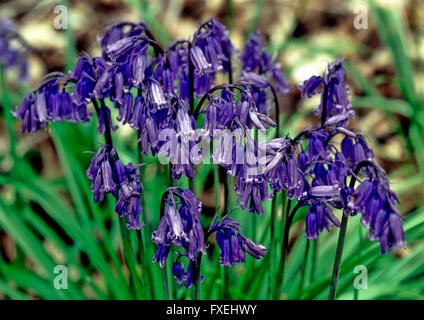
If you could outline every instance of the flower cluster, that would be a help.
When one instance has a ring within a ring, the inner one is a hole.
[[[266,246],[256,244],[251,240],[243,235],[240,230],[239,223],[226,215],[220,220],[216,222],[216,216],[209,229],[209,233],[212,233],[216,232],[216,238],[218,246],[220,250],[220,256],[219,263],[224,266],[233,266],[237,263],[244,263],[246,260],[246,253],[257,259],[259,259],[265,255]]]
[[[184,267],[178,260],[174,263],[173,270],[174,276],[178,279],[180,284],[184,281],[186,286],[190,287],[193,281],[193,264],[197,266],[201,254],[206,254],[206,249],[204,233],[200,218],[202,207],[201,201],[189,190],[174,187],[169,187],[162,198],[161,209],[161,219],[157,230],[152,233],[152,240],[157,246],[156,252],[153,258],[153,262],[158,261],[160,266],[163,268],[167,259],[172,245],[176,247],[180,248],[184,251],[179,253],[179,257],[185,256],[189,262],[188,272],[184,272]]]
[[[22,132],[28,131],[32,133],[40,129],[45,129],[48,122],[68,121],[74,123],[87,122],[92,114],[87,111],[87,103],[85,102],[78,104],[74,101],[75,94],[68,91],[72,84],[69,79],[59,72],[49,75],[40,85],[37,89],[27,94],[24,98],[21,103],[12,113],[14,116],[22,121]]]
[[[94,202],[104,201],[106,194],[111,194],[118,199],[114,210],[119,214],[120,218],[127,217],[127,228],[131,230],[134,229],[140,229],[144,224],[140,219],[140,215],[142,210],[140,200],[142,189],[140,178],[137,171],[139,166],[135,166],[131,163],[125,165],[120,161],[115,149],[103,144],[94,155],[90,165],[86,172],[87,177],[90,179]]]
[[[339,222],[333,214],[331,208],[342,209],[345,215],[356,215],[359,211],[362,215],[361,222],[363,226],[369,228],[369,239],[380,242],[381,248],[381,253],[385,253],[387,248],[391,250],[405,246],[405,237],[401,221],[401,217],[395,206],[398,199],[390,187],[386,173],[374,160],[374,155],[364,136],[348,129],[349,118],[354,116],[349,99],[348,87],[345,82],[345,70],[342,63],[344,59],[339,59],[329,65],[322,77],[314,76],[307,80],[299,87],[302,97],[307,98],[321,92],[321,102],[316,112],[321,117],[321,126],[315,129],[304,131],[294,139],[287,139],[283,144],[285,148],[303,150],[300,141],[303,137],[307,142],[307,152],[301,151],[297,158],[297,166],[293,165],[289,180],[297,176],[298,191],[295,196],[297,200],[309,205],[309,211],[306,218],[306,226],[305,237],[309,239],[316,239],[325,227],[328,231],[331,226],[340,226]],[[277,181],[274,164],[277,158],[284,158],[288,168],[290,161],[286,151],[273,157],[269,165],[270,169],[268,173]],[[333,141],[333,137],[340,134],[344,136],[339,148]],[[360,176],[366,177],[355,190],[355,185]],[[293,174],[294,170],[301,175]],[[289,197],[295,195],[289,193]]]

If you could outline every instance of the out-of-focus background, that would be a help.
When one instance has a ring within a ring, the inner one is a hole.
[[[56,124],[48,130],[30,134],[19,134],[20,123],[6,115],[30,89],[36,87],[47,72],[68,70],[73,67],[77,55],[84,51],[93,56],[102,54],[97,39],[103,32],[105,25],[118,20],[145,21],[160,44],[165,46],[175,39],[190,37],[198,24],[211,17],[226,25],[236,46],[241,50],[249,34],[260,29],[267,44],[267,51],[275,56],[293,87],[289,94],[280,100],[284,133],[294,134],[317,123],[312,111],[319,102],[318,97],[302,101],[296,86],[314,74],[321,74],[328,62],[341,56],[347,58],[345,64],[352,102],[356,115],[351,125],[365,133],[374,149],[378,163],[388,172],[393,189],[400,198],[399,210],[405,218],[408,247],[386,256],[379,256],[377,246],[367,240],[357,221],[350,223],[340,282],[339,298],[350,299],[358,297],[353,289],[354,266],[360,264],[368,267],[368,290],[359,291],[359,299],[424,299],[424,257],[422,236],[424,229],[424,141],[423,137],[424,67],[424,1],[371,1],[199,0],[139,0],[46,1],[19,0],[0,2],[0,17],[13,21],[19,33],[33,50],[29,55],[29,76],[27,82],[20,80],[13,71],[6,73],[2,83],[0,136],[0,298],[128,298],[125,288],[120,289],[117,283],[128,275],[126,269],[119,270],[122,256],[114,211],[93,204],[84,171],[90,160],[84,151],[96,149],[93,120],[80,130],[69,124]],[[336,231],[323,235],[314,249],[305,279],[298,278],[303,264],[306,242],[303,238],[303,221],[297,221],[291,237],[287,278],[282,299],[307,298],[326,298],[337,235]],[[266,289],[260,284],[265,275],[255,280],[255,274],[263,274],[267,269],[267,264],[249,260],[246,265],[234,267],[231,298],[266,298]],[[147,174],[145,183],[147,210],[153,215],[159,208],[157,194],[162,192],[167,170],[154,165]],[[214,196],[209,171],[198,170],[196,190],[209,211],[214,212]],[[211,260],[203,266],[206,279],[202,289],[209,298],[219,298],[219,273]],[[69,266],[70,291],[52,289],[53,267],[59,264]],[[135,137],[127,127],[116,133],[126,159],[136,159]],[[261,234],[266,227],[259,221],[251,231],[250,218],[245,212],[242,224],[249,234]],[[53,23],[63,8],[67,9],[68,29],[56,30]],[[175,288],[175,298],[185,298],[184,289]],[[152,292],[153,297],[160,297],[160,292]],[[266,234],[255,239],[268,239]]]

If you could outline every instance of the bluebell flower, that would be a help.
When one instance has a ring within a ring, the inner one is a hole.
[[[355,191],[352,196],[354,200],[354,209],[362,213],[361,222],[363,226],[369,228],[368,239],[380,242],[381,253],[385,255],[387,247],[391,251],[397,248],[405,248],[405,233],[402,224],[402,219],[395,205],[399,201],[396,195],[391,190],[385,177],[376,176],[372,179],[364,180]]]
[[[212,69],[212,64],[207,61],[205,56],[203,52],[198,46],[195,45],[191,47],[190,52],[190,58],[194,66],[194,70],[197,74],[202,75],[211,71]]]
[[[273,198],[272,194],[268,192],[268,184],[264,175],[265,165],[261,157],[259,143],[250,138],[249,133],[245,133],[242,129],[234,132],[224,131],[220,137],[218,145],[216,149],[212,155],[212,159],[221,166],[226,169],[228,174],[236,177],[236,182],[233,187],[236,194],[240,197],[238,202],[242,209],[254,213],[261,215],[263,214],[263,208],[262,203],[267,200]]]
[[[171,166],[171,171],[173,179],[180,179],[183,175],[193,179],[194,175],[193,162],[196,162],[200,160],[202,155],[194,156],[194,149],[199,139],[195,129],[196,129],[195,119],[189,114],[188,107],[184,101],[178,99],[172,102],[170,118],[167,124],[159,134],[160,155],[169,159]]]
[[[309,97],[313,95],[321,82],[321,102],[317,112],[321,117],[325,116],[325,119],[321,119],[322,123],[329,125],[336,125],[340,127],[346,127],[350,118],[355,116],[349,97],[348,87],[345,81],[346,74],[342,63],[344,59],[340,58],[329,64],[327,68],[322,77],[322,78],[314,76],[308,80],[301,86],[302,96]]]
[[[308,188],[308,184],[305,178],[303,171],[299,168],[299,164],[293,156],[297,146],[293,146],[291,139],[287,138],[276,138],[266,143],[267,153],[267,162],[265,170],[265,175],[267,180],[270,184],[271,188],[276,191],[287,190],[289,199],[297,198],[295,199],[299,200],[302,198],[304,193]],[[303,159],[307,156],[303,152],[303,156],[299,155],[299,159]]]
[[[324,162],[328,160],[330,154],[328,149],[326,148],[325,143],[328,137],[328,133],[322,130],[312,130],[307,133],[308,141],[308,155],[309,161],[314,161],[312,162],[320,161]]]
[[[107,145],[102,145],[99,149],[94,155],[92,159],[91,163],[89,167],[86,171],[86,175],[91,182],[91,187],[93,194],[93,201],[96,202],[100,201],[103,202],[107,193],[111,193],[116,197],[118,194],[118,189],[120,181],[118,181],[112,170],[114,163],[117,159],[117,154],[115,149],[111,148]]]
[[[246,253],[257,259],[259,259],[265,256],[266,247],[260,244],[256,244],[251,240],[242,234],[239,227],[239,222],[227,216],[216,222],[216,216],[208,232],[212,233],[216,232],[216,238],[218,246],[220,250],[220,256],[219,263],[224,266],[228,267],[233,266],[237,263],[244,263],[246,260]]]
[[[240,85],[241,96],[239,100],[235,100],[235,94],[224,86],[220,96],[211,94],[208,98],[210,102],[209,106],[200,112],[206,113],[204,129],[206,131],[213,134],[213,129],[228,129],[233,130],[238,128],[243,130],[256,128],[265,134],[267,126],[276,127],[276,123],[271,119],[265,115],[259,112],[247,88],[246,90],[243,85]],[[208,112],[208,108],[213,108],[213,112]],[[215,127],[211,127],[212,123]]]
[[[229,32],[224,25],[213,19],[209,19],[199,25],[198,29],[194,35],[193,43],[202,50],[208,62],[215,70],[215,72],[229,72],[231,65],[231,59],[236,50],[229,37]]]
[[[166,190],[161,206],[163,207],[163,215],[160,220],[158,229],[152,233],[152,241],[156,244],[158,248],[153,259],[154,263],[157,260],[162,268],[168,256],[170,246],[173,245],[185,250],[185,256],[194,263],[197,263],[197,259],[200,254],[206,254],[206,249],[203,229],[199,217],[202,207],[201,201],[189,190],[173,187]]]
[[[187,271],[186,272],[183,263],[177,261],[173,263],[172,272],[172,273],[174,277],[178,280],[176,284],[181,285],[184,281],[184,286],[187,288],[191,288],[192,285],[194,280],[193,263],[191,262],[188,263]],[[204,279],[204,275],[200,274],[199,277],[199,282],[202,282]]]
[[[142,186],[138,170],[141,165],[135,166],[131,163],[125,166],[122,163],[119,159],[114,162],[113,171],[116,179],[119,184],[120,194],[115,207],[115,211],[120,215],[120,218],[127,217],[127,221],[126,225],[128,230],[139,230],[145,225],[140,219],[142,209],[141,204],[141,200]]]
[[[322,77],[313,75],[312,77],[304,81],[302,85],[298,85],[299,90],[301,91],[301,99],[310,98],[319,92],[319,88],[322,82]]]
[[[89,167],[86,171],[86,175],[91,182],[91,187],[93,194],[93,202],[104,201],[106,194],[110,193],[118,199],[114,210],[119,214],[120,218],[127,217],[127,225],[128,230],[139,229],[145,224],[140,220],[140,215],[142,210],[141,205],[140,198],[142,190],[142,184],[139,175],[137,171],[140,166],[134,166],[131,162],[127,165],[122,164],[115,149],[107,145],[102,145],[94,155]]]
[[[149,147],[154,156],[159,150],[159,129],[152,115],[150,114],[149,109],[143,96],[137,96],[134,101],[133,112],[131,119],[129,122],[132,128],[139,131],[140,133],[139,143],[141,144],[142,154],[148,155]]]
[[[48,122],[68,121],[74,123],[87,122],[92,114],[88,112],[86,104],[82,104],[78,105],[74,103],[72,95],[67,90],[70,80],[61,73],[53,73],[46,76],[46,80],[42,82],[38,88],[25,96],[20,104],[11,112],[14,116],[22,121],[22,132],[34,132],[40,129],[45,129]]]
[[[122,122],[122,124],[124,124],[129,123],[132,118],[133,112],[133,96],[130,92],[126,92],[123,97],[123,102],[119,106],[119,114],[117,118],[117,120]]]
[[[108,59],[107,51],[110,46],[118,41],[122,39],[127,38],[134,36],[143,36],[147,38],[151,37],[150,31],[146,24],[142,23],[135,23],[127,21],[118,21],[113,23],[112,23],[105,26],[107,29],[103,36],[99,38],[99,42],[102,48],[103,54],[103,59]]]
[[[77,105],[81,105],[89,103],[94,98],[102,99],[111,96],[111,85],[109,82],[111,65],[103,59],[99,57],[92,58],[88,54],[84,53],[79,58],[70,76],[75,84],[73,95],[73,100]]]
[[[17,70],[18,74],[19,81],[27,81],[29,76],[28,69],[28,64],[27,57],[29,52],[28,48],[22,41],[22,39],[18,33],[12,21],[5,19],[0,19],[0,65],[6,70]]]
[[[237,176],[237,180],[234,186],[234,190],[236,194],[240,197],[238,202],[240,206],[243,210],[247,210],[252,213],[256,213],[261,216],[264,213],[262,203],[273,198],[273,194],[268,191],[268,184],[266,180],[263,175],[260,175],[247,179],[242,175],[241,176]]]
[[[308,214],[307,212],[306,219],[305,238],[311,240],[316,240],[319,234],[326,228],[328,232],[332,226],[340,227],[340,223],[338,219],[333,215],[331,208],[323,202],[315,201],[310,204]]]
[[[261,76],[264,76],[268,79],[273,81],[276,92],[280,95],[286,95],[290,90],[291,86],[287,81],[281,69],[280,63],[275,63],[270,55],[265,52],[265,47],[263,42],[262,35],[258,32],[251,34],[242,52],[239,57],[243,71],[242,74],[251,73],[255,72]]]

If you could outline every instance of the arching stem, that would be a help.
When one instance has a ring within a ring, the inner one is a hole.
[[[329,300],[335,300],[336,292],[339,276],[342,259],[343,250],[348,221],[348,216],[344,212],[343,214],[339,234],[335,258],[333,267],[332,276],[330,284]],[[362,168],[369,166],[374,167],[373,161],[366,160],[359,163],[356,167],[350,181],[349,186],[350,187],[354,188],[355,184],[357,180],[356,176],[357,176]]]

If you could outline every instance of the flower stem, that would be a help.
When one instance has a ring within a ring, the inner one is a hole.
[[[359,239],[358,246],[359,247],[358,254],[358,261],[361,261],[361,253],[362,251],[360,250],[362,246],[363,237],[362,234],[362,229],[360,226],[358,229],[358,235]],[[354,300],[358,300],[359,298],[359,290],[354,287]]]
[[[194,286],[194,291],[193,300],[200,300],[200,284],[199,286],[200,278],[200,268],[202,256],[200,252],[197,258],[197,265],[194,265],[193,268]]]
[[[319,238],[318,238],[313,242],[312,247],[312,254],[310,276],[310,283],[313,283],[315,278],[315,271],[317,259],[318,253],[319,242]]]
[[[153,287],[151,286],[152,282],[152,277],[150,268],[150,264],[146,263],[147,253],[143,239],[146,235],[143,235],[144,228],[137,231],[139,246],[139,255],[140,261],[142,268],[142,279],[143,285],[146,289],[151,299],[154,295]],[[140,143],[137,142],[138,158],[139,164],[143,164],[143,157]],[[146,216],[145,211],[146,213],[144,193],[142,192],[140,199],[144,214],[144,221],[146,221]],[[139,169],[140,178],[142,182],[144,179],[144,169],[142,165]],[[140,139],[140,133],[138,130],[137,138]]]
[[[109,149],[113,148],[113,144],[112,140],[110,124],[107,111],[107,108],[103,99],[100,99],[100,103],[101,107],[100,110],[102,113],[105,126],[105,130],[104,135],[106,144],[107,144]],[[92,101],[96,101],[95,99]]]
[[[164,267],[163,272],[166,273],[166,280],[167,286],[166,291],[167,289],[168,300],[170,296],[170,292],[172,292],[172,294],[175,300],[176,294],[176,287],[174,284],[172,274],[169,281],[168,273],[172,273],[172,266],[167,265]],[[175,185],[175,181],[172,175],[172,165],[170,162],[168,165],[169,179],[168,183],[169,187],[174,187]],[[174,258],[176,252],[175,247],[171,245],[171,254]],[[191,187],[190,190],[192,190]]]
[[[165,259],[163,267],[161,267],[162,272],[163,290],[163,296],[165,300],[169,300],[169,289],[168,280],[167,259]],[[164,215],[165,209],[165,196],[167,193],[165,192],[162,196],[160,206],[160,219],[162,219]]]
[[[194,110],[195,99],[194,84],[194,67],[193,63],[191,59],[191,52],[192,46],[191,41],[188,45],[188,51],[189,73],[189,95],[190,113],[193,114]],[[193,265],[194,289],[194,299],[199,301],[200,297],[200,287],[199,289],[200,281],[200,270],[201,254],[200,252],[197,258],[197,263]],[[194,180],[189,178],[189,188],[194,194]]]
[[[340,269],[345,238],[348,221],[348,216],[343,213],[339,234],[337,246],[335,259],[333,268],[332,277],[330,285],[329,300],[334,300],[335,298]],[[349,187],[354,188],[357,178],[356,178],[362,168],[370,166],[373,167],[373,162],[368,160],[364,160],[357,164],[354,170],[354,174],[351,178],[349,183]]]
[[[143,298],[143,294],[144,290],[143,290],[141,282],[137,274],[136,261],[131,247],[129,233],[125,223],[125,219],[119,219],[121,231],[122,240],[123,240],[124,255],[126,260],[130,275],[130,282],[132,282],[134,286],[136,299],[140,299]]]
[[[306,245],[305,249],[304,258],[301,271],[301,277],[297,295],[300,300],[302,294],[305,280],[305,276],[307,264],[308,256],[310,247],[310,243],[311,241],[306,239]]]
[[[214,192],[215,204],[215,208],[219,208],[220,201],[219,192],[219,168],[215,165],[213,165],[213,169],[214,185]]]
[[[343,215],[340,228],[339,235],[334,263],[331,282],[330,287],[329,300],[334,300],[335,298],[340,269],[345,238],[348,221],[348,216],[347,216],[343,214]]]
[[[169,300],[169,294],[168,279],[168,275],[166,262],[165,261],[165,265],[162,269],[163,285],[163,290],[164,300]]]
[[[141,281],[137,273],[136,261],[132,247],[130,241],[128,228],[127,230],[124,219],[119,219],[123,244],[124,255],[129,270],[130,276],[130,283],[132,283],[134,287],[136,297],[141,299],[143,291]],[[99,108],[97,100],[93,99],[93,104],[99,117],[101,111],[102,113],[105,126],[105,130],[104,135],[106,144],[107,144],[109,149],[113,149],[113,144],[112,140],[111,131],[108,115],[105,103],[103,99],[99,99],[100,103],[100,110]]]
[[[268,286],[268,295],[269,299],[272,295],[273,291],[273,283],[275,271],[274,268],[275,253],[274,255],[275,241],[275,226],[276,222],[277,204],[277,195],[278,195],[277,191],[274,191],[274,196],[272,200],[271,208],[270,235],[270,239],[271,239],[269,252],[271,261],[270,265],[268,281],[269,285]]]
[[[273,260],[274,262],[275,232],[275,227],[277,212],[277,191],[274,191],[273,196],[271,208],[270,236],[271,240],[270,246],[271,262],[269,276],[269,287],[268,296],[272,295],[272,288],[271,284],[273,279],[274,273],[274,265]],[[276,132],[276,138],[280,137],[280,127],[279,123],[280,117],[278,97],[274,88],[270,83],[269,87],[273,95],[275,112]]]
[[[290,217],[293,215],[289,215],[291,204],[291,200],[287,198],[287,192],[283,192],[283,219],[282,223],[283,233],[283,239],[281,249],[281,253],[279,266],[277,276],[276,283],[276,287],[274,291],[273,298],[275,300],[280,298],[282,291],[284,280],[284,276],[285,270],[286,260],[288,249],[289,235],[289,231],[291,224]]]

